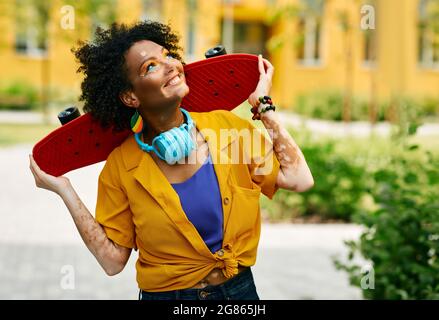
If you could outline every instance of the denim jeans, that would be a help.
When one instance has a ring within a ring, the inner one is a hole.
[[[229,280],[219,285],[214,286],[210,285],[202,289],[187,289],[163,292],[147,292],[140,289],[139,300],[259,300],[258,294],[257,294],[252,273],[250,267]]]

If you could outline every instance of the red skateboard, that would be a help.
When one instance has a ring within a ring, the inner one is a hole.
[[[187,83],[190,89],[189,93],[182,101],[181,106],[188,111],[201,112],[206,112],[219,109],[232,110],[246,100],[250,94],[254,91],[259,80],[258,61],[257,56],[246,54],[228,54],[214,57],[185,65],[184,70]],[[93,120],[90,114],[84,114],[55,130],[36,144],[33,149],[33,155],[36,162],[43,171],[54,176],[59,176],[73,170],[106,160],[111,151],[122,143],[132,132],[128,130],[122,132],[114,133],[111,127],[104,130],[98,122]]]

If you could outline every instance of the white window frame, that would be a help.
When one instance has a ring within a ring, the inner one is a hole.
[[[374,43],[375,41],[375,57],[372,59],[366,59],[366,54],[365,56],[366,48],[367,37],[366,33],[363,33],[363,54],[361,66],[366,69],[376,69],[377,65],[378,58],[377,45],[377,33],[376,35],[377,30],[371,30],[370,41],[372,42],[368,45],[374,45],[373,41]]]
[[[422,42],[420,50],[421,50],[421,54],[418,58],[418,63],[420,67],[424,69],[439,70],[439,56],[435,62],[434,57],[433,45],[434,41],[429,35],[430,31],[428,27],[422,29],[418,30],[418,37],[422,37]],[[419,15],[419,20],[421,21],[425,18],[426,12],[426,6],[428,5],[428,1],[420,1],[418,13]],[[439,35],[435,36],[439,38]],[[438,41],[439,43],[439,39],[435,39]]]
[[[45,49],[38,48],[37,39],[38,35],[37,34],[37,29],[31,25],[27,25],[24,34],[25,34],[25,38],[26,50],[18,50],[16,46],[17,43],[15,42],[15,52],[16,54],[34,58],[43,58],[47,57],[48,51],[48,39],[45,39]],[[28,13],[28,17],[32,17],[37,14],[35,9],[31,5],[27,6]],[[46,23],[46,28],[48,27]],[[15,36],[17,37],[17,32]]]
[[[303,33],[304,39],[303,50],[303,58],[299,58],[297,59],[300,66],[307,67],[321,67],[323,64],[323,20],[325,8],[325,3],[323,3],[322,13],[320,17],[304,14],[301,18],[304,24]],[[318,31],[320,35],[318,41],[318,52],[316,46],[317,46],[316,39]],[[318,20],[320,20],[320,27],[318,30]],[[315,57],[315,53],[317,53],[317,58]]]

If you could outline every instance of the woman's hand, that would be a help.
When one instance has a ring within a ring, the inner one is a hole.
[[[32,155],[29,155],[30,163],[30,169],[34,177],[35,181],[37,187],[49,190],[54,192],[58,194],[63,190],[70,186],[70,182],[69,179],[63,176],[57,177],[48,174],[41,170],[35,161]]]
[[[253,93],[251,93],[248,99],[249,104],[253,107],[259,106],[259,97],[269,95],[271,89],[272,83],[272,79],[274,68],[272,64],[266,59],[262,58],[262,55],[258,55],[258,64],[260,75],[259,81],[255,90]],[[267,70],[264,68],[267,67]]]

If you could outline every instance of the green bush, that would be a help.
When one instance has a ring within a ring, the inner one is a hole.
[[[313,118],[337,121],[343,120],[343,103],[344,101],[343,92],[338,90],[320,90],[298,95],[295,102],[294,111],[302,115]],[[397,121],[398,116],[404,116],[401,114],[407,105],[412,112],[418,113],[420,117],[435,116],[439,116],[439,97],[435,97],[399,97],[392,99],[380,100],[377,104],[377,121],[383,121],[388,120],[393,121]],[[351,107],[351,121],[369,121],[369,98],[357,95],[352,98]]]
[[[19,110],[27,110],[35,108],[37,106],[38,98],[38,93],[37,89],[33,86],[24,82],[18,81],[4,86],[0,88],[0,109]]]
[[[391,158],[387,164],[374,172],[368,190],[379,208],[371,212],[364,211],[355,215],[354,220],[359,223],[365,225],[366,229],[358,241],[348,241],[349,253],[347,262],[335,261],[338,268],[348,272],[352,284],[359,286],[363,276],[361,266],[354,262],[355,257],[361,256],[372,263],[374,270],[374,289],[363,290],[363,297],[373,299],[439,299],[439,158],[428,151],[420,159],[409,157],[410,153],[419,148],[415,145],[403,148],[405,152]]]
[[[261,204],[272,220],[281,220],[295,218],[299,216],[319,216],[322,220],[334,219],[350,221],[351,215],[359,211],[362,206],[362,200],[365,193],[365,175],[364,168],[360,165],[356,163],[354,157],[347,157],[335,151],[335,142],[330,142],[317,143],[309,141],[305,143],[301,143],[301,149],[306,159],[315,180],[315,186],[308,191],[303,193],[296,193],[280,189],[275,196],[274,201],[270,202],[265,200]]]
[[[420,100],[420,107],[421,113],[425,115],[426,116],[438,116],[439,114],[439,98],[436,99],[432,97],[425,97]]]
[[[298,95],[295,102],[294,111],[302,115],[313,118],[337,121],[341,121],[343,118],[343,106],[344,98],[341,91],[333,90],[327,90],[325,91],[316,91],[304,94]],[[351,113],[351,121],[357,121],[361,120],[368,121],[369,119],[369,106],[368,99],[360,96],[356,96],[352,98]],[[385,104],[379,104],[377,112],[377,120],[382,122],[385,118]]]

